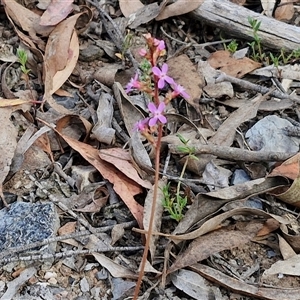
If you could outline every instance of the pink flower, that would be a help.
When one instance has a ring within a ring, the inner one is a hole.
[[[139,89],[141,88],[141,84],[138,80],[138,73],[136,73],[134,77],[135,78],[131,78],[129,83],[126,86],[126,93],[128,93],[134,88]]]
[[[148,128],[148,124],[149,118],[147,118],[142,120],[141,120],[137,122],[134,126],[134,130],[140,131],[142,132],[147,130]]]
[[[147,54],[147,50],[143,48],[139,50],[139,54],[141,57],[145,57]]]
[[[172,85],[173,90],[172,95],[174,98],[178,96],[179,95],[181,95],[183,98],[188,99],[191,97],[186,93],[184,88],[181,85],[177,84],[174,82]]]
[[[148,105],[148,108],[151,113],[151,117],[149,121],[149,126],[151,126],[151,127],[156,125],[158,121],[159,121],[164,124],[168,121],[167,120],[165,116],[164,117],[163,112],[165,108],[165,103],[163,102],[160,103],[158,107],[155,107],[157,106],[153,103],[151,101]]]
[[[159,79],[158,84],[158,88],[161,89],[165,86],[165,82],[168,82],[169,84],[173,84],[174,82],[173,78],[172,78],[167,75],[166,75],[168,70],[168,66],[165,62],[162,66],[162,68],[160,69],[157,67],[156,66],[152,68],[152,70],[153,74],[157,76]]]
[[[157,48],[157,49],[161,51],[165,49],[165,42],[162,40],[154,39],[154,43],[153,43]]]

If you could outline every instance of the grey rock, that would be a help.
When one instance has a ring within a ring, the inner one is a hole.
[[[0,212],[0,252],[12,247],[19,247],[47,239],[55,235],[59,226],[59,218],[54,204],[50,202],[42,203],[36,203],[16,202],[10,205],[9,209],[3,208]],[[36,251],[40,249],[32,249]]]
[[[100,48],[97,46],[93,45],[89,45],[87,48],[80,51],[79,59],[82,61],[87,62],[91,62],[97,60],[98,60],[104,55],[104,51]]]
[[[294,126],[288,121],[277,116],[273,115],[265,117],[259,121],[251,128],[247,131],[245,136],[249,146],[252,150],[259,151],[269,151],[290,153],[294,153],[298,152],[300,143],[300,138],[288,136],[285,132],[285,128]]]

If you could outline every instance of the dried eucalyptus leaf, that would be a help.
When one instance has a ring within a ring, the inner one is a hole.
[[[130,98],[126,93],[120,83],[116,82],[113,85],[113,91],[123,118],[124,124],[126,128],[129,135],[132,136],[132,135],[134,131],[134,125],[139,121],[144,119],[145,117],[141,111],[136,107],[132,103]]]
[[[115,139],[115,131],[112,127],[111,122],[112,124],[113,110],[113,99],[109,94],[103,93],[102,93],[99,100],[99,104],[97,109],[97,113],[98,121],[97,123],[92,130],[92,132],[95,138],[99,141],[108,144],[113,144],[113,143]]]

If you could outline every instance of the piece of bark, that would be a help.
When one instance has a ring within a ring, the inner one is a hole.
[[[288,51],[291,51],[299,48],[300,40],[300,28],[293,25],[290,25],[254,12],[246,8],[230,2],[227,0],[204,0],[204,2],[195,10],[190,14],[195,18],[222,29],[228,34],[232,36],[246,39],[252,41],[253,39],[253,31],[249,23],[248,18],[253,18],[262,22],[257,33],[261,40],[262,45],[272,49],[278,49],[276,50],[284,49]]]

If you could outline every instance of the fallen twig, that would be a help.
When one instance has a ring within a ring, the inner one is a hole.
[[[102,252],[100,253],[109,252],[131,251],[136,251],[144,249],[144,247],[142,246],[137,246],[133,247],[104,247],[95,249],[81,250],[72,250],[64,252],[62,252],[54,254],[46,254],[26,255],[9,258],[4,258],[0,259],[0,263],[3,264],[11,263],[12,262],[25,261],[44,260],[51,259],[56,258],[54,259],[62,258],[71,257],[75,255],[91,254],[94,252]]]
[[[245,89],[252,90],[258,92],[262,94],[265,94],[270,92],[270,95],[280,99],[287,99],[295,102],[300,103],[300,98],[296,95],[291,95],[275,90],[273,91],[269,88],[249,82],[245,80],[236,78],[225,74],[226,73],[222,73],[216,78],[215,82],[218,83],[226,81],[230,82],[239,86]]]
[[[3,250],[0,254],[0,260],[6,256],[10,256],[15,253],[23,252],[31,249],[43,246],[48,244],[66,240],[68,239],[77,238],[79,237],[91,235],[91,232],[87,230],[83,230],[85,231],[74,232],[74,233],[58,236],[57,236],[40,241],[21,246],[9,248],[4,251]],[[115,226],[116,225],[109,225],[111,226],[106,226],[98,228],[95,228],[95,232],[93,234],[97,235],[98,234],[112,230]],[[134,221],[127,222],[122,224],[124,229],[126,228],[130,228],[137,225],[137,223],[134,219]]]
[[[265,151],[253,151],[242,149],[232,147],[220,146],[210,144],[208,145],[198,145],[194,146],[195,154],[211,154],[216,156],[220,158],[237,161],[249,161],[253,162],[272,161],[282,161],[286,160],[297,153],[292,153]],[[172,145],[172,144],[168,146],[172,154],[182,154],[177,145]]]

